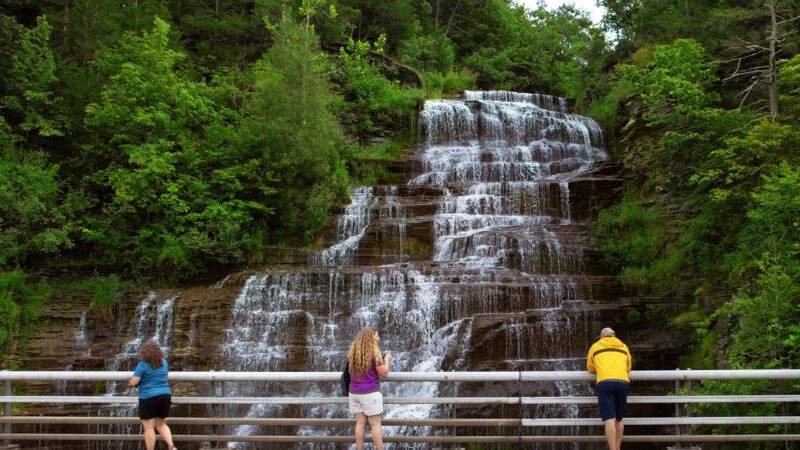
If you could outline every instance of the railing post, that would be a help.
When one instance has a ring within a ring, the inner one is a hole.
[[[519,410],[517,428],[517,439],[518,437],[517,445],[521,445],[522,441],[522,428],[523,410],[523,406],[522,395],[519,395],[518,400],[518,406]],[[536,411],[536,407],[532,410]]]
[[[678,396],[680,395],[680,380],[676,378],[675,383],[675,395]],[[676,402],[675,405],[675,415],[676,419],[680,419],[680,404]],[[675,432],[676,436],[680,436],[681,432],[680,425],[676,423],[675,428]],[[678,449],[683,448],[680,442],[676,441],[675,448]],[[674,370],[678,371],[681,369],[677,368]]]
[[[225,403],[222,407],[222,418],[226,418],[230,417],[230,410],[231,406],[229,403]],[[227,384],[225,381],[221,381],[221,396],[226,400],[228,395],[227,388]],[[223,434],[228,434],[229,429],[229,425],[222,425]],[[225,372],[224,370],[221,372]]]
[[[3,415],[9,418],[12,414],[12,401],[6,401],[3,406]],[[12,389],[10,380],[4,380],[3,385],[3,395],[8,396],[12,396]],[[4,423],[3,426],[3,434],[11,434],[11,423]],[[5,447],[10,447],[10,442],[7,438],[2,442]],[[7,370],[2,371],[7,373]]]
[[[691,403],[687,403],[686,406],[686,414],[687,418],[692,418]],[[691,397],[692,393],[691,392],[692,382],[691,380],[687,380],[687,390],[686,395]],[[692,433],[691,425],[687,425],[687,434],[691,435]],[[687,372],[691,370],[691,368],[687,368]]]
[[[219,404],[214,404],[209,406],[209,414],[213,417],[220,406]],[[212,393],[214,397],[218,397],[216,386],[216,381],[211,380],[210,384],[210,388]],[[218,425],[211,425],[211,434],[218,434]],[[211,448],[212,444],[216,448],[220,447],[218,442],[213,443],[209,442],[207,447]],[[210,370],[210,372],[215,372],[214,370]]]

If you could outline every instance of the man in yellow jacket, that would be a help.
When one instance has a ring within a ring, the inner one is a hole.
[[[620,450],[624,427],[623,420],[626,411],[628,388],[630,380],[628,376],[632,362],[630,352],[627,346],[615,337],[615,331],[610,328],[604,328],[601,332],[598,341],[592,345],[588,353],[586,366],[588,371],[597,374],[597,387],[599,407],[602,419],[605,424],[605,433],[610,450]]]

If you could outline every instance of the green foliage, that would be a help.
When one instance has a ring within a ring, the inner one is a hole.
[[[48,166],[42,153],[34,151],[23,152],[12,147],[6,147],[0,156],[0,266],[8,264],[21,264],[33,255],[54,254],[65,248],[71,248],[74,244],[71,234],[78,229],[73,217],[83,206],[83,200],[75,195],[64,198],[61,192],[62,184],[57,178],[58,166]]]
[[[57,83],[56,68],[49,42],[51,28],[44,17],[39,17],[34,28],[28,31],[6,16],[0,15],[0,35],[7,44],[0,47],[0,67],[4,75],[0,81],[0,202],[0,266],[24,264],[33,255],[52,254],[74,246],[73,233],[78,229],[73,217],[86,205],[80,195],[65,195],[59,175],[59,165],[50,163],[41,148],[56,138],[63,136],[64,120],[60,110],[60,97],[54,92]]]
[[[0,112],[14,133],[19,135],[25,142],[31,142],[34,136],[49,137],[63,135],[64,119],[59,110],[60,99],[53,91],[57,80],[55,63],[49,43],[51,28],[44,16],[37,18],[37,26],[31,30],[23,30],[4,16],[0,16],[1,31],[12,43],[14,50],[4,50],[6,60],[2,64],[4,76],[0,83]]]
[[[716,369],[716,362],[713,352],[717,344],[717,333],[713,330],[699,329],[699,337],[696,343],[691,346],[688,354],[680,358],[679,367],[700,370],[711,370]],[[697,323],[695,320],[699,314],[694,306],[694,310],[688,313],[689,316],[688,321],[692,323]],[[675,319],[670,323],[675,325]],[[681,316],[677,317],[680,321]]]
[[[0,272],[0,359],[4,356],[13,342],[24,344],[25,339],[32,334],[35,320],[42,304],[50,295],[45,285],[29,281],[28,275],[18,269],[10,272]]]
[[[690,222],[693,249],[699,256],[699,262],[706,268],[727,259],[726,266],[730,267],[730,273],[734,281],[739,275],[738,253],[730,253],[735,251],[737,235],[744,226],[745,218],[742,212],[747,210],[751,202],[751,193],[762,183],[764,175],[770,173],[783,157],[797,158],[798,134],[793,128],[764,121],[754,126],[743,136],[734,135],[724,140],[721,147],[711,151],[689,180],[696,187],[690,199],[691,204],[697,205],[697,214]]]
[[[398,42],[396,53],[399,61],[426,72],[447,73],[453,69],[455,54],[454,49],[447,37],[441,34],[437,35],[427,35],[422,32],[422,28],[418,20],[413,23],[412,30],[414,37]]]
[[[117,293],[120,287],[120,281],[116,275],[111,275],[106,278],[99,281],[95,289],[94,295],[91,302],[91,306],[98,311],[110,311],[110,310],[115,302]]]
[[[235,145],[239,138],[230,123],[231,111],[213,102],[211,90],[204,84],[185,81],[175,69],[183,55],[168,48],[169,25],[157,18],[153,30],[139,35],[129,34],[114,48],[107,51],[97,62],[99,68],[110,75],[99,103],[88,105],[86,123],[93,132],[93,142],[85,147],[86,154],[98,167],[84,179],[103,202],[103,215],[88,218],[83,235],[99,249],[95,256],[100,264],[122,264],[134,274],[148,272],[167,278],[203,271],[207,263],[229,263],[243,258],[240,240],[246,234],[254,219],[271,211],[264,198],[273,191],[265,187],[244,193],[244,187],[260,179],[258,172],[259,160],[237,151]]]
[[[800,53],[787,61],[783,61],[780,66],[778,83],[782,89],[779,98],[781,102],[781,110],[785,115],[785,120],[788,122],[792,120],[800,120]]]
[[[262,18],[274,10],[283,10],[279,7],[271,8],[270,2],[246,0],[231,0],[209,3],[197,0],[183,0],[179,2],[169,2],[173,16],[179,17],[181,39],[185,42],[191,58],[195,61],[194,65],[197,71],[207,76],[213,73],[221,66],[242,69],[251,61],[258,58],[263,50],[265,36]]]
[[[788,380],[729,380],[727,381],[703,381],[701,385],[694,388],[692,395],[764,395],[777,393],[796,392],[800,386]],[[699,415],[708,416],[757,416],[761,417],[776,416],[789,416],[798,414],[798,408],[796,404],[774,403],[754,403],[745,405],[733,403],[727,403],[697,404],[694,408]],[[726,425],[714,427],[713,434],[767,434],[792,433],[792,425],[772,424],[770,425]],[[774,442],[755,445],[751,445],[747,448],[772,449],[785,448],[783,443]],[[736,446],[722,448],[740,448]]]
[[[800,276],[800,224],[797,219],[800,215],[800,172],[783,163],[764,179],[764,184],[752,194],[753,205],[747,212],[748,221],[740,235],[741,247],[750,254],[749,267],[755,274],[753,283],[744,285],[735,300],[725,305],[717,314],[732,313],[739,317],[739,327],[730,358],[731,366],[745,368],[776,368],[797,367],[800,362],[800,352],[797,345],[800,340],[800,289],[795,282]]]
[[[244,144],[250,152],[262,155],[265,178],[263,184],[276,197],[272,202],[276,214],[263,222],[277,241],[299,244],[311,241],[326,222],[331,208],[346,196],[347,173],[342,169],[337,147],[342,139],[341,129],[331,110],[333,98],[327,76],[325,55],[320,52],[317,39],[312,31],[284,18],[275,34],[273,47],[253,69],[257,87],[249,103]]]
[[[437,72],[426,72],[424,77],[426,97],[431,98],[435,98],[458,92],[464,90],[475,90],[476,76],[468,71],[463,70],[458,72],[449,72],[444,74]]]
[[[714,75],[715,65],[704,62],[704,49],[696,42],[690,39],[680,39],[669,45],[656,46],[651,50],[643,49],[642,63],[632,66],[623,66],[622,70],[626,79],[632,83],[636,92],[640,93],[645,103],[651,109],[643,116],[650,122],[661,125],[679,125],[691,121],[697,113],[702,111],[719,98],[718,94],[709,89],[718,80]]]
[[[658,291],[671,287],[679,278],[686,266],[685,254],[673,243],[674,234],[666,220],[656,211],[643,208],[638,202],[635,192],[628,191],[619,206],[600,213],[596,225],[596,234],[605,243],[607,252],[604,261],[613,268],[620,271],[619,280],[626,288],[643,293]]]
[[[117,278],[117,289],[133,289],[137,287],[137,285],[131,281],[121,280],[114,275],[111,275],[107,277],[97,277],[86,279],[82,279],[69,282],[55,284],[52,289],[55,291],[76,291],[95,292],[98,288],[99,285],[107,282],[108,278],[113,277]]]
[[[638,322],[642,319],[642,316],[640,312],[634,308],[628,308],[626,311],[626,321],[630,324],[634,324]]]
[[[347,46],[340,48],[339,58],[342,64],[337,78],[345,92],[345,98],[342,107],[356,118],[350,128],[351,133],[358,136],[365,136],[375,130],[375,123],[389,124],[395,117],[407,116],[410,118],[414,116],[419,106],[424,101],[424,94],[419,89],[404,89],[397,81],[391,82],[381,74],[378,67],[369,59],[369,53],[382,54],[386,36],[381,35],[377,41],[373,43],[350,40]]]
[[[619,80],[610,87],[607,94],[601,93],[599,99],[593,100],[584,112],[585,114],[594,118],[607,126],[612,132],[621,126],[623,119],[620,109],[620,102],[629,97],[633,91],[632,85],[625,80]]]

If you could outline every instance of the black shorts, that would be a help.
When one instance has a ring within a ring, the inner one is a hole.
[[[625,415],[626,411],[628,390],[629,384],[623,380],[604,380],[597,384],[598,402],[602,420],[616,419],[618,421],[622,421]]]
[[[155,418],[168,418],[171,404],[171,394],[163,394],[144,399],[139,399],[139,415],[141,420],[147,420]]]

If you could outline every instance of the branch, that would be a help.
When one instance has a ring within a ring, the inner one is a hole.
[[[457,1],[454,7],[447,24],[445,34],[445,38],[448,36],[450,27],[451,27],[455,15],[460,2],[460,0],[457,0]]]
[[[742,71],[739,71],[739,66],[734,73],[722,80],[723,83],[731,79],[739,77],[759,74],[763,74],[760,76],[764,76],[763,73],[770,67],[764,64],[763,66],[759,66]]]
[[[744,96],[737,109],[741,109],[746,99],[749,95],[751,91],[759,81],[759,79],[756,79],[746,90],[741,93],[745,95]]]
[[[780,22],[776,22],[776,25],[780,25],[786,23],[799,19],[800,19],[800,16],[797,16],[792,18],[779,21]]]

